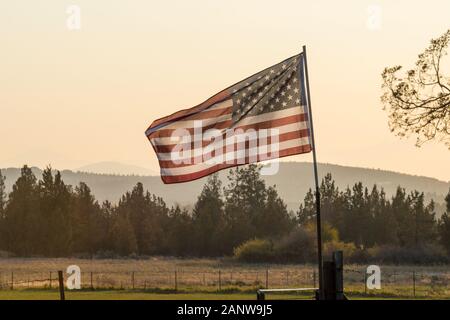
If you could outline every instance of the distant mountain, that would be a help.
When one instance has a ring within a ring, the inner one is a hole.
[[[83,166],[74,170],[74,171],[78,172],[95,173],[99,174],[134,175],[147,176],[152,175],[156,175],[157,173],[151,170],[142,167],[115,162],[99,162],[89,165]]]
[[[127,191],[131,189],[137,182],[142,182],[150,192],[163,197],[170,206],[176,203],[181,205],[190,206],[194,203],[206,180],[205,178],[187,183],[167,185],[163,184],[159,176],[120,175],[79,172],[64,170],[61,175],[67,184],[76,185],[81,181],[88,184],[99,201],[109,200],[115,203]],[[327,173],[331,173],[338,187],[342,189],[360,181],[369,188],[376,184],[384,189],[388,196],[393,195],[398,185],[410,191],[415,189],[425,193],[427,200],[434,199],[438,204],[438,213],[443,212],[444,199],[450,187],[450,183],[427,177],[404,174],[384,170],[342,166],[331,164],[319,164],[319,171],[321,178]],[[280,195],[285,201],[290,209],[296,210],[309,188],[313,187],[313,177],[312,164],[304,162],[281,162],[279,171],[276,175],[263,177],[268,185],[276,185]],[[7,177],[6,184],[9,191],[20,174],[20,169],[14,168],[2,169],[2,173]],[[220,176],[225,184],[227,171],[221,171]],[[41,177],[41,170],[37,168],[32,168],[37,177]]]

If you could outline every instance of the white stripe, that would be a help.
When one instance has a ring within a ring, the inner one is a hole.
[[[213,110],[223,109],[225,110],[233,105],[232,98],[222,102],[217,103],[206,109],[200,112],[187,116],[185,119],[193,118],[205,112]],[[179,120],[181,121],[176,121],[169,124],[161,127],[160,129],[156,130],[157,131],[161,129],[167,129],[188,128],[193,127],[194,121],[198,121],[200,120]],[[212,124],[216,122],[225,121],[231,119],[231,113],[227,113],[227,114],[217,117],[204,119],[200,121],[207,121]],[[153,129],[149,129],[145,132],[149,134]],[[202,125],[208,125],[207,123]]]
[[[304,110],[303,106],[297,106],[290,108],[278,111],[277,111],[266,113],[261,114],[256,116],[252,116],[246,117],[241,120],[234,125],[234,127],[236,127],[253,124],[255,123],[273,120],[280,118],[296,115],[305,113],[304,112]]]
[[[225,160],[220,161],[222,157],[216,157],[216,158],[210,160],[211,162],[215,161],[216,163],[204,163],[195,164],[183,167],[173,168],[161,168],[161,176],[173,176],[180,175],[189,174],[204,170],[215,166],[222,163],[226,164]],[[278,144],[272,144],[268,146],[269,151],[278,149],[280,152],[285,149],[301,146],[309,145],[309,137],[303,137],[305,138],[293,139],[282,142]],[[266,155],[266,152],[260,152],[259,147],[247,149],[249,154],[253,154]],[[245,160],[245,157],[243,158],[235,156],[236,151],[226,153],[222,156],[226,159],[231,157],[231,159],[236,158]],[[244,161],[241,162],[245,163]]]
[[[250,116],[243,119],[232,126],[233,127],[221,129],[222,134],[225,134],[226,130],[230,129],[234,129],[242,126],[254,124],[261,122],[269,121],[291,116],[296,115],[303,114],[304,110],[303,106],[299,106],[291,108],[263,114],[255,116]],[[173,140],[172,137],[151,138],[151,143],[157,145],[176,144],[179,139],[176,135]],[[221,121],[216,121],[217,117],[215,118],[200,120],[196,120],[199,128],[204,127],[216,122],[220,122]],[[191,120],[192,124],[190,127],[179,127],[179,129],[194,129],[193,121],[195,120]],[[232,118],[230,113],[228,121]],[[189,122],[187,121],[180,121],[177,123],[184,122]],[[209,121],[205,123],[205,120],[209,120]],[[210,123],[212,119],[214,122]],[[165,130],[168,127],[164,127]]]
[[[307,129],[307,122],[302,121],[289,124],[282,126],[269,128],[268,130],[278,130],[278,135],[301,130]],[[238,137],[246,138],[246,132],[250,134],[251,133],[245,130],[243,134],[237,134],[232,136],[228,136],[223,140],[215,140],[212,144],[208,145],[208,148],[212,148],[214,149],[218,147],[232,145],[237,141],[238,141]],[[189,137],[189,141],[194,138],[190,135],[186,137],[180,136],[171,137],[159,138],[152,139],[152,142],[159,145],[164,144],[170,145],[179,144],[183,143],[183,138]],[[172,152],[167,152],[165,153],[161,152],[157,154],[159,160],[168,161],[166,160],[171,160],[174,155]],[[207,147],[192,148],[190,155],[184,158],[189,158],[196,154],[202,154],[202,150]],[[256,132],[256,136],[248,135],[247,140],[252,141],[257,140],[260,132]],[[235,131],[230,130],[230,134]],[[153,140],[158,140],[158,142],[154,142]]]

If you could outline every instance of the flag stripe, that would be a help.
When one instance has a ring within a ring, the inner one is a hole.
[[[235,129],[239,128],[244,129],[251,128],[249,125],[261,123],[261,125],[255,129],[269,128],[273,126],[278,126],[284,123],[288,123],[293,119],[299,119],[297,120],[307,122],[307,116],[302,106],[297,106],[289,109],[271,112],[260,115],[244,118],[233,126],[231,119],[221,122],[216,118],[217,123],[212,123],[215,119],[206,119],[202,120],[201,126],[204,131],[215,128],[216,129],[227,129],[225,128]],[[177,128],[169,129],[164,128],[159,130],[150,136],[148,137],[152,143],[159,144],[167,144],[166,140],[158,140],[164,137],[171,137]],[[178,126],[178,129],[182,129],[187,130],[190,134],[194,134],[194,124],[192,119],[184,124],[191,124],[191,126]]]
[[[160,168],[173,168],[186,167],[204,161],[209,157],[214,156],[220,150],[222,150],[222,155],[233,153],[238,154],[239,150],[236,143],[232,143],[222,146],[222,142],[217,146],[211,145],[197,156],[195,152],[189,152],[188,156],[180,157],[176,160],[173,154],[169,153],[164,156],[158,155],[159,159]],[[278,137],[278,143],[290,140],[297,140],[303,138],[308,137],[307,130],[292,131],[282,134]],[[270,153],[270,145],[276,142],[269,138],[265,141],[253,140],[259,148],[265,146],[269,147],[267,151],[262,151],[260,152]],[[245,145],[244,151],[249,149],[251,142],[248,140],[244,141]]]
[[[161,168],[161,175],[175,175],[186,174],[204,170],[214,166],[217,164],[209,164],[205,162],[195,164],[188,166],[173,168]],[[296,147],[301,146],[309,145],[309,137],[304,137],[302,138],[289,140],[281,142],[278,144],[273,144],[269,146],[269,150],[275,150],[276,147],[279,151]],[[263,154],[258,152],[259,147],[255,147],[241,150],[245,157],[245,153],[256,155],[258,159],[252,162],[264,161],[262,160],[272,159],[270,151],[268,156],[266,152]],[[239,152],[233,151],[223,155],[226,162],[227,155],[233,159],[233,163],[249,163],[247,158],[241,157],[239,156]],[[272,158],[276,158],[275,154]]]
[[[219,164],[214,166],[198,172],[185,174],[175,175],[162,175],[161,177],[164,183],[175,183],[191,181],[201,178],[218,171],[236,166],[237,164]],[[310,152],[311,148],[309,144],[302,146],[298,146],[288,149],[280,150],[279,154],[276,158],[280,158],[293,155]]]

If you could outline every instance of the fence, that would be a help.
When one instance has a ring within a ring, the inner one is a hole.
[[[205,290],[214,291],[237,290],[255,290],[259,288],[282,288],[317,287],[318,278],[316,270],[273,270],[269,269],[252,271],[226,269],[199,271],[178,269],[171,271],[140,271],[118,272],[82,271],[81,276],[82,289],[113,289],[144,290],[159,289],[164,290],[192,292]],[[436,272],[411,270],[382,272],[381,277],[381,290],[368,290],[366,284],[367,275],[364,268],[358,269],[344,269],[344,276],[345,291],[349,293],[365,294],[380,293],[395,296],[422,297],[433,296],[450,296],[450,272]],[[0,289],[7,290],[34,288],[57,288],[58,282],[57,270],[45,272],[22,271],[0,272]]]

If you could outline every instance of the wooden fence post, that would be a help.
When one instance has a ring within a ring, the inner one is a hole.
[[[94,289],[93,284],[93,273],[91,270],[90,275],[90,289],[93,290]]]
[[[364,273],[364,280],[363,278],[364,284],[364,293],[367,294],[367,275],[365,271],[363,271]]]
[[[11,287],[10,285],[11,290],[14,290],[14,273],[12,270],[11,275]]]
[[[266,269],[266,284],[265,286],[267,290],[269,286],[269,271],[270,270]]]
[[[131,277],[132,279],[131,278],[132,282],[132,288],[134,291],[135,287],[135,273],[133,270],[132,273]]]
[[[65,300],[64,283],[63,271],[58,271],[59,286],[60,296],[60,300]]]
[[[317,287],[316,284],[316,272],[317,271],[313,270],[313,287],[316,288]]]
[[[178,291],[178,279],[177,272],[176,269],[174,273],[175,285],[175,291]]]
[[[219,291],[221,291],[221,270],[219,270]]]
[[[52,289],[52,271],[50,271],[49,274],[49,288]]]
[[[416,282],[415,269],[413,272],[413,295],[415,299],[416,296]]]

